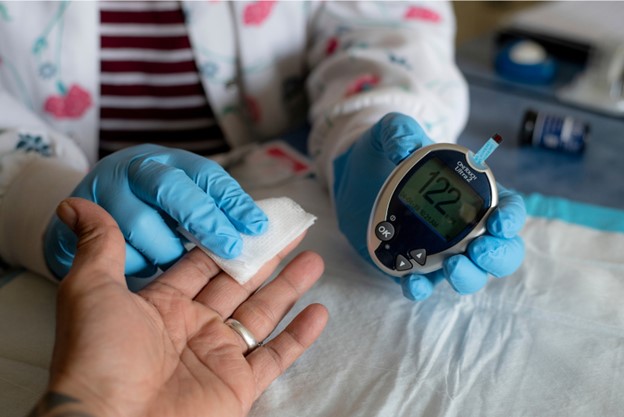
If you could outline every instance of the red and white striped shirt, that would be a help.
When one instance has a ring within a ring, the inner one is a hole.
[[[153,1],[133,2],[109,1],[100,3],[101,71],[100,137],[100,157],[125,147],[141,143],[155,143],[189,150],[199,154],[212,154],[228,150],[228,146],[210,108],[199,76],[180,4],[175,1]]]

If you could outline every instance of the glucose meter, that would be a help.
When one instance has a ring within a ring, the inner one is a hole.
[[[485,233],[485,222],[498,203],[498,195],[494,175],[484,161],[503,139],[495,134],[476,154],[462,146],[454,144],[435,144],[419,149],[399,164],[390,175],[379,192],[372,210],[368,228],[367,244],[369,253],[373,261],[381,270],[390,275],[399,276],[415,273],[424,274],[440,268],[447,257],[464,252],[471,240]]]

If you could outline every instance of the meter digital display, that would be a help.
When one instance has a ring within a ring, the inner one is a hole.
[[[450,241],[469,224],[473,223],[483,204],[483,200],[469,185],[465,180],[450,169],[439,158],[430,158],[402,187],[399,191],[399,198],[402,203],[412,210],[414,214],[422,219],[444,239]]]
[[[502,138],[496,134],[476,155],[465,147],[453,144],[436,144],[421,148],[400,163],[390,175],[379,192],[371,213],[368,230],[367,244],[369,253],[375,264],[388,275],[399,276],[414,273],[428,273],[440,268],[447,257],[464,252],[472,239],[484,233],[487,217],[499,202],[495,179],[490,169],[483,161],[493,151]]]

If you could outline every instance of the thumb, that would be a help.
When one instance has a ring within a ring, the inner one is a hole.
[[[69,273],[65,280],[74,280],[88,286],[99,285],[111,280],[125,284],[124,268],[125,264],[125,240],[114,219],[102,208],[96,204],[87,200],[79,198],[68,198],[60,203],[57,209],[57,215],[76,235],[78,239],[74,260]]]

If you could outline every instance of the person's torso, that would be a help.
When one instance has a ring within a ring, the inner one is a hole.
[[[181,148],[205,155],[223,152],[229,150],[226,141],[209,104],[199,75],[180,3],[144,1],[131,3],[114,1],[100,2],[100,63],[99,158],[126,147],[142,143],[155,143],[163,146]]]
[[[304,122],[306,109],[303,83],[306,73],[305,52],[307,37],[307,20],[311,12],[305,2],[181,2],[195,65],[207,100],[230,146],[235,146],[262,138],[272,137]],[[3,3],[0,18],[0,89],[4,89],[54,128],[73,137],[92,162],[97,158],[97,144],[101,103],[100,94],[100,17],[98,4],[93,2],[48,2],[28,3]],[[11,118],[10,112],[0,117],[0,123]]]

